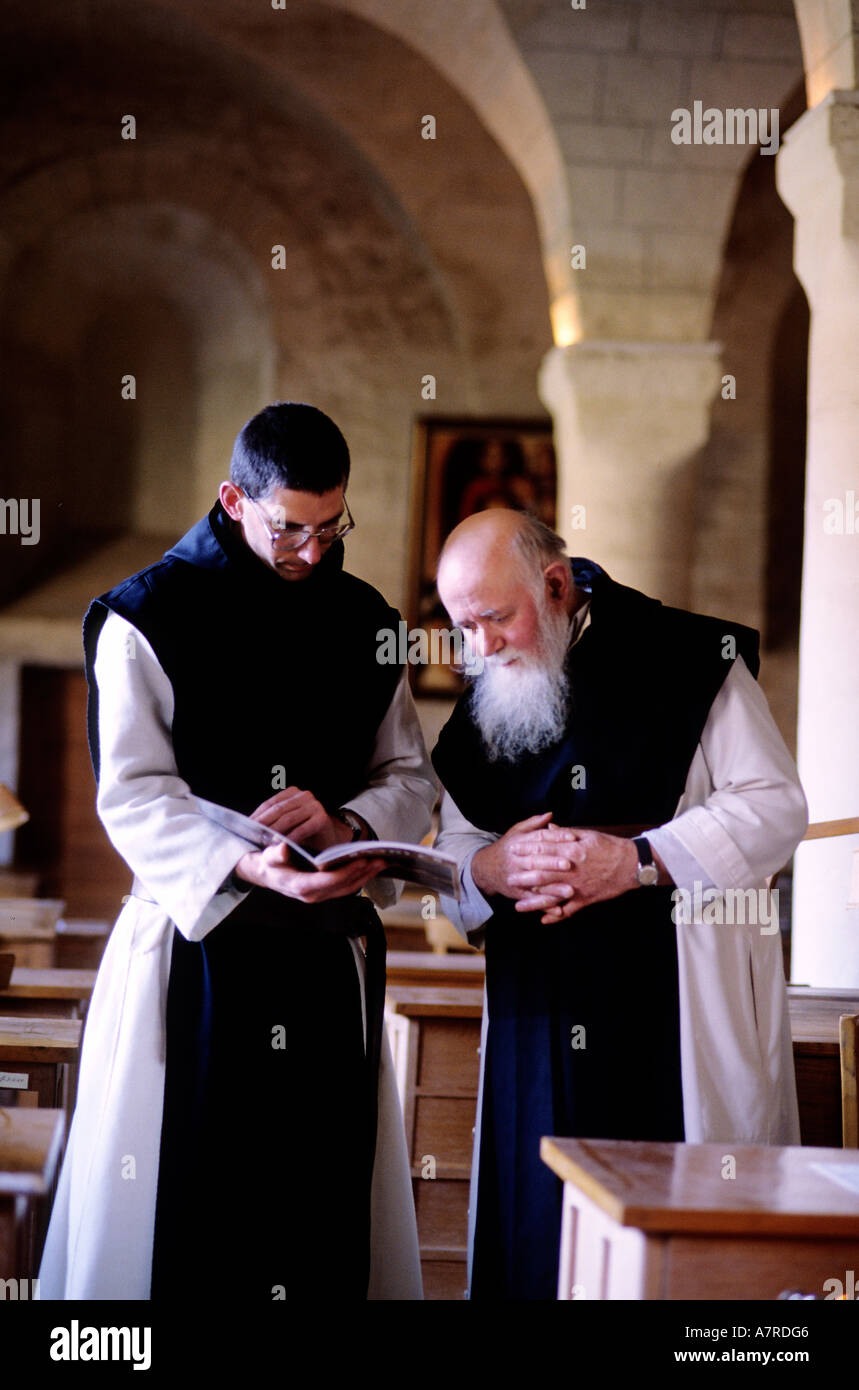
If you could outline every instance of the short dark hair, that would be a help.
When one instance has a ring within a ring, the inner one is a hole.
[[[235,441],[230,467],[230,480],[252,498],[265,497],[274,486],[321,495],[348,482],[351,459],[345,438],[335,423],[319,409],[309,404],[293,402],[277,402],[266,407],[245,424]]]

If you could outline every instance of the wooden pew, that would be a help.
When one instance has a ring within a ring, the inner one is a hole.
[[[60,1017],[84,1020],[97,974],[96,970],[35,969],[15,966],[8,984],[4,987],[0,975],[0,1015],[24,1014],[34,1017]]]
[[[859,1148],[859,1096],[857,1096],[857,1074],[859,1074],[859,1014],[847,1014],[840,1017],[840,1049],[843,1144],[845,1148]]]
[[[381,909],[379,914],[384,926],[389,950],[425,952],[429,944],[433,952],[442,954],[447,951],[472,954],[473,950],[456,930],[451,922],[442,914],[437,896],[419,888],[407,887],[397,904],[389,908]],[[433,897],[432,916],[424,916],[427,896]]]
[[[59,899],[1,898],[0,903],[0,951],[14,953],[16,964],[36,968],[50,967],[55,964],[55,946],[57,923],[65,904]]]
[[[473,987],[482,989],[485,979],[485,957],[481,952],[454,955],[423,951],[388,951],[386,964],[388,985],[395,986],[424,987],[428,986]]]
[[[848,1150],[722,1144],[688,1144],[542,1138],[541,1157],[564,1182],[558,1298],[562,1299],[775,1300],[784,1291],[797,1288],[822,1298],[849,1283],[859,1245],[859,1203],[856,1192],[816,1170],[816,1164],[855,1178],[856,1160]],[[734,1175],[725,1180],[726,1154],[734,1158]]]
[[[426,923],[421,914],[422,902],[418,890],[407,887],[398,902],[391,907],[380,909],[379,914],[384,926],[388,949],[392,951],[425,951],[427,947]]]
[[[20,1281],[28,1281],[36,1277],[42,1241],[42,1233],[46,1228],[49,1200],[55,1185],[65,1131],[65,1117],[59,1109],[0,1108],[0,1279],[19,1281],[16,1291],[20,1299],[34,1296],[32,1288],[22,1289]]]
[[[410,987],[391,985],[387,990],[386,1013],[400,1081],[418,1224],[425,1299],[463,1299],[466,1290],[467,1220],[471,1161],[477,1097],[483,992],[473,987]]]
[[[99,920],[65,918],[58,921],[52,965],[57,968],[71,970],[98,970],[112,926],[110,922]]]
[[[74,1103],[82,1027],[80,1020],[55,1018],[35,1018],[23,1016],[0,1016],[0,1094],[5,1105],[64,1109],[70,1118]]]
[[[859,990],[829,990],[792,985],[787,987],[801,1127],[802,1145],[835,1146],[844,1143],[846,1137],[842,1084],[841,1017],[855,1015],[859,1010]],[[849,1072],[845,1072],[845,1084],[849,1087]]]
[[[3,867],[0,871],[0,898],[35,898],[38,892],[39,880],[39,875],[33,872],[14,870]]]
[[[446,957],[430,953],[390,952],[386,1014],[403,1107],[412,1170],[426,1298],[432,1299],[462,1298],[465,1289],[468,1191],[476,1108],[482,1002],[483,958],[480,954]],[[814,991],[790,986],[789,1001],[804,1144],[836,1147],[842,1143],[841,1049],[839,1043],[840,1017],[855,1012],[859,992]],[[432,974],[432,984],[414,983]]]

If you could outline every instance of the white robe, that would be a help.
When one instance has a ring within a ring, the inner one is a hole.
[[[737,657],[712,705],[672,821],[646,834],[677,886],[693,894],[696,881],[705,900],[704,921],[677,921],[682,1091],[686,1143],[722,1142],[789,1145],[801,1142],[780,933],[754,924],[708,924],[710,890],[751,889],[766,891],[768,878],[787,863],[808,825],[807,806],[794,763],[771,716],[766,699],[741,657]],[[474,853],[498,837],[471,825],[445,792],[436,847],[458,859],[464,895],[459,904],[444,898],[444,911],[472,944],[479,944],[492,909],[474,883],[470,868]],[[473,1168],[470,1233],[473,1238],[483,1079],[482,1060]],[[589,615],[583,610],[575,641],[587,627]],[[640,1026],[646,1029],[647,999],[643,999]],[[487,1011],[485,1007],[482,1058],[486,1055]]]
[[[112,612],[100,632],[95,668],[98,685],[101,768],[98,809],[110,839],[135,873],[133,886],[108,941],[90,1005],[84,1037],[77,1102],[40,1270],[41,1296],[48,1299],[149,1299],[165,1074],[166,1007],[174,924],[188,940],[201,940],[245,895],[222,886],[248,845],[198,813],[177,771],[170,736],[173,690],[147,639]],[[371,1299],[421,1299],[422,1293],[417,1235],[406,1140],[388,1043],[383,1035],[379,1085],[378,1137],[371,1198]],[[383,837],[419,841],[429,827],[436,786],[404,676],[379,729],[365,789],[347,804]],[[237,1195],[265,1206],[265,1183],[251,1170],[236,1173]],[[382,906],[397,893],[390,880],[372,885]],[[352,944],[363,997],[363,953],[358,942]],[[324,1027],[324,998],[320,990],[320,1027]]]

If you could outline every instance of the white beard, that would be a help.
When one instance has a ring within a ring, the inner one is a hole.
[[[515,762],[524,754],[535,754],[557,742],[566,730],[569,701],[569,687],[565,667],[572,620],[565,612],[556,613],[542,594],[538,610],[540,637],[539,650],[526,656],[508,646],[499,656],[486,659],[483,672],[476,680],[472,691],[471,712],[482,738],[489,761],[500,759]],[[516,665],[509,664],[516,657]]]

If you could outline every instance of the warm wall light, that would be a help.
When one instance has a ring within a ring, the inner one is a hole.
[[[29,820],[29,814],[8,787],[0,783],[0,832],[14,830]]]
[[[571,292],[554,299],[550,307],[550,313],[553,335],[556,346],[565,347],[580,341],[583,335],[578,299]]]

